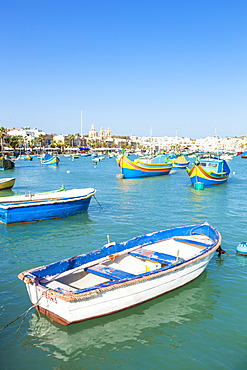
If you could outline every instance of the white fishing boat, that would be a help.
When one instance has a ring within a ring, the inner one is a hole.
[[[73,257],[40,267],[21,272],[18,277],[24,281],[31,301],[36,309],[60,323],[65,325],[114,313],[137,305],[178,288],[197,278],[206,268],[216,250],[220,249],[221,237],[220,233],[210,225],[208,223],[178,227],[136,237],[125,242],[119,243],[108,243],[98,250]]]

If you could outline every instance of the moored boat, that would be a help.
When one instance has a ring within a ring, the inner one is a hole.
[[[50,153],[46,153],[44,157],[42,157],[41,162],[42,164],[49,165],[58,165],[60,160],[58,157],[59,156],[48,154]]]
[[[0,154],[0,170],[4,170],[13,169],[15,165],[13,160],[8,156],[1,156]]]
[[[187,284],[202,274],[216,251],[220,246],[221,236],[219,232],[208,223],[200,224],[172,228],[136,237],[125,242],[117,243],[108,243],[98,250],[66,259],[44,266],[35,268],[22,272],[18,276],[25,284],[31,301],[35,308],[56,321],[65,325],[114,313],[134,306],[155,298]]]
[[[18,160],[27,160],[25,161],[29,160],[32,161],[33,157],[29,155],[20,155],[15,159]]]
[[[173,167],[176,168],[180,169],[185,168],[189,165],[190,161],[191,160],[187,160],[187,159],[184,155],[180,155],[178,156],[174,159],[173,160]]]
[[[230,169],[226,161],[222,159],[212,158],[203,158],[199,160],[197,158],[196,160],[191,168],[186,168],[191,181],[192,185],[194,185],[199,182],[204,184],[204,186],[212,186],[221,184],[227,181],[230,173]]]
[[[241,153],[241,158],[247,158],[247,151],[245,151]]]
[[[10,189],[14,186],[16,178],[14,177],[10,178],[4,178],[0,179],[0,190]]]
[[[172,168],[173,162],[164,155],[159,155],[155,157],[147,157],[139,158],[133,161],[124,155],[119,156],[121,157],[115,158],[118,164],[121,169],[124,178],[134,178],[145,177],[165,175],[169,174]]]
[[[0,223],[7,224],[33,222],[48,219],[66,217],[74,215],[83,212],[87,210],[92,196],[96,194],[96,190],[92,188],[87,188],[83,189],[75,189],[52,192],[32,194],[1,197],[0,200]]]

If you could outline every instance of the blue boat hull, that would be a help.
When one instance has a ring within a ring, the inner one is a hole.
[[[7,224],[20,223],[33,222],[47,219],[60,218],[71,216],[88,210],[91,197],[88,198],[71,201],[71,199],[66,201],[60,202],[58,200],[54,200],[54,202],[49,201],[37,202],[25,202],[21,207],[20,205],[9,209],[4,209],[0,207],[0,223]]]
[[[154,172],[150,172],[138,170],[129,169],[125,168],[123,168],[122,171],[124,178],[134,178],[151,177],[165,175],[169,174],[170,170],[170,167],[167,171],[167,169],[160,171]]]

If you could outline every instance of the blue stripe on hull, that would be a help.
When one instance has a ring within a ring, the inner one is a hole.
[[[88,209],[91,197],[79,200],[60,203],[51,204],[33,205],[25,206],[26,207],[21,207],[9,209],[0,209],[0,222],[6,224],[16,223],[31,222],[49,219],[66,217],[81,213]]]
[[[149,177],[155,176],[168,175],[169,173],[171,168],[169,167],[168,169],[164,171],[152,172],[138,170],[134,170],[125,168],[122,168],[122,172],[125,178],[132,178]]]

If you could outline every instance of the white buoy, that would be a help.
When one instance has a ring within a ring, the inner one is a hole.
[[[68,171],[65,172],[70,173],[69,169]]]

